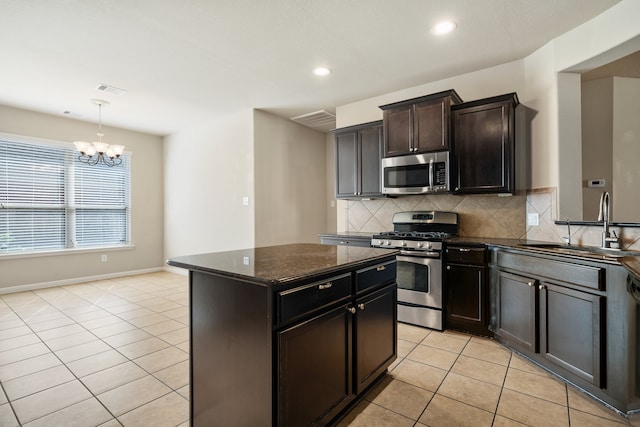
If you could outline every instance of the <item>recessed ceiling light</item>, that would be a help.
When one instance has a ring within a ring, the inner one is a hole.
[[[330,69],[326,67],[318,67],[314,69],[313,72],[316,76],[326,76],[332,73],[331,69]]]
[[[447,34],[455,30],[457,26],[453,21],[443,21],[438,23],[433,27],[432,28],[431,32],[435,35],[442,35]]]

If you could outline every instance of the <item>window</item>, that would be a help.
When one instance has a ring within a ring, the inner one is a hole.
[[[130,245],[130,156],[125,154],[121,165],[111,167],[101,164],[90,166],[77,160],[78,153],[70,145],[64,146],[23,141],[19,138],[0,136],[0,254],[26,253],[81,248],[99,248]]]

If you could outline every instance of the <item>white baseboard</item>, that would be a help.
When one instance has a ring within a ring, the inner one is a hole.
[[[145,269],[91,276],[66,279],[62,280],[53,281],[7,287],[0,288],[0,294],[5,294],[53,287],[70,285],[92,281],[95,281],[142,274],[151,273],[161,271],[167,271],[178,274],[183,274],[182,271],[176,271],[183,269],[170,270],[165,267],[157,267],[153,268]],[[184,272],[188,273],[185,269]]]

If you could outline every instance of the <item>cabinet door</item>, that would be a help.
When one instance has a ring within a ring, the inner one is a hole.
[[[337,198],[344,197],[353,197],[358,193],[357,172],[357,166],[358,156],[357,152],[358,142],[356,130],[351,132],[340,133],[335,135],[336,145],[336,181],[335,185]]]
[[[397,304],[396,285],[394,284],[356,301],[357,310],[356,323],[356,346],[355,350],[356,364],[356,393],[359,393],[372,383],[397,357]]]
[[[390,109],[383,112],[384,130],[384,156],[388,157],[412,153],[413,141],[412,105]]]
[[[603,319],[605,297],[562,287],[542,282],[540,286],[540,324],[541,346],[540,351],[542,356],[583,379],[601,388],[606,387],[603,374],[604,370],[603,337],[604,330]]]
[[[352,315],[344,305],[325,314],[282,331],[278,333],[278,392],[277,401],[279,426],[308,426],[315,423],[322,425],[334,417],[353,399],[352,380]]]
[[[487,288],[485,276],[486,272],[485,267],[450,264],[446,268],[445,275],[446,297],[446,317],[447,327],[476,333],[487,334]]]
[[[413,141],[416,153],[432,151],[444,150],[448,149],[449,105],[448,98],[420,103],[414,106],[414,115],[413,119],[414,131]]]
[[[538,348],[537,338],[538,334],[537,288],[535,280],[526,277],[498,271],[496,289],[496,323],[494,333],[508,340],[516,346],[532,352],[537,352]]]
[[[508,102],[495,102],[490,104],[458,109],[454,110],[453,115],[454,131],[453,142],[455,162],[455,176],[453,188],[455,193],[510,193],[514,191],[514,171],[513,167],[514,159],[513,155],[514,145],[514,117],[512,104]]]
[[[381,196],[381,178],[380,174],[382,153],[382,125],[369,128],[359,131],[359,144],[360,156],[358,168],[360,173],[360,184],[359,195],[366,197]]]

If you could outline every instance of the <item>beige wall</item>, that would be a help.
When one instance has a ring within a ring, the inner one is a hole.
[[[337,205],[335,197],[335,179],[336,175],[335,154],[335,141],[333,133],[327,133],[325,137],[326,154],[325,152],[326,168],[326,215],[327,213],[325,232],[330,233],[335,233],[337,230],[337,213],[336,209]]]
[[[576,217],[575,220],[596,221],[598,217],[600,195],[604,191],[613,192],[613,140],[613,77],[582,82],[581,114],[582,134],[582,217]],[[590,189],[587,185],[587,181],[592,179],[605,179],[606,183],[605,187],[596,187]],[[617,201],[614,196],[613,201]]]
[[[165,174],[164,178],[165,194],[164,212],[165,258],[193,254],[245,248],[254,246],[254,161],[253,138],[253,110],[248,110],[237,113],[218,117],[200,126],[166,137],[164,146]],[[243,197],[249,197],[249,205],[243,205]]]
[[[131,249],[105,252],[86,252],[17,258],[13,256],[0,257],[0,289],[30,285],[35,287],[69,283],[86,278],[107,277],[128,272],[144,271],[163,268],[163,158],[161,137],[111,127],[103,126],[106,142],[124,144],[127,152],[132,152],[131,178],[132,194],[132,241],[135,247]],[[97,124],[23,110],[0,105],[0,132],[59,141],[71,141],[79,139],[87,139],[95,135]],[[108,262],[101,262],[101,253],[108,254]]]
[[[613,190],[611,194],[612,210],[612,216],[619,222],[640,222],[640,92],[640,79],[626,78],[614,78],[613,111]]]
[[[279,244],[296,243],[319,243],[318,234],[326,231],[326,200],[322,195],[326,194],[326,175],[327,177],[325,134],[266,112],[254,110],[254,118],[253,137],[255,177],[255,246],[259,247]]]

